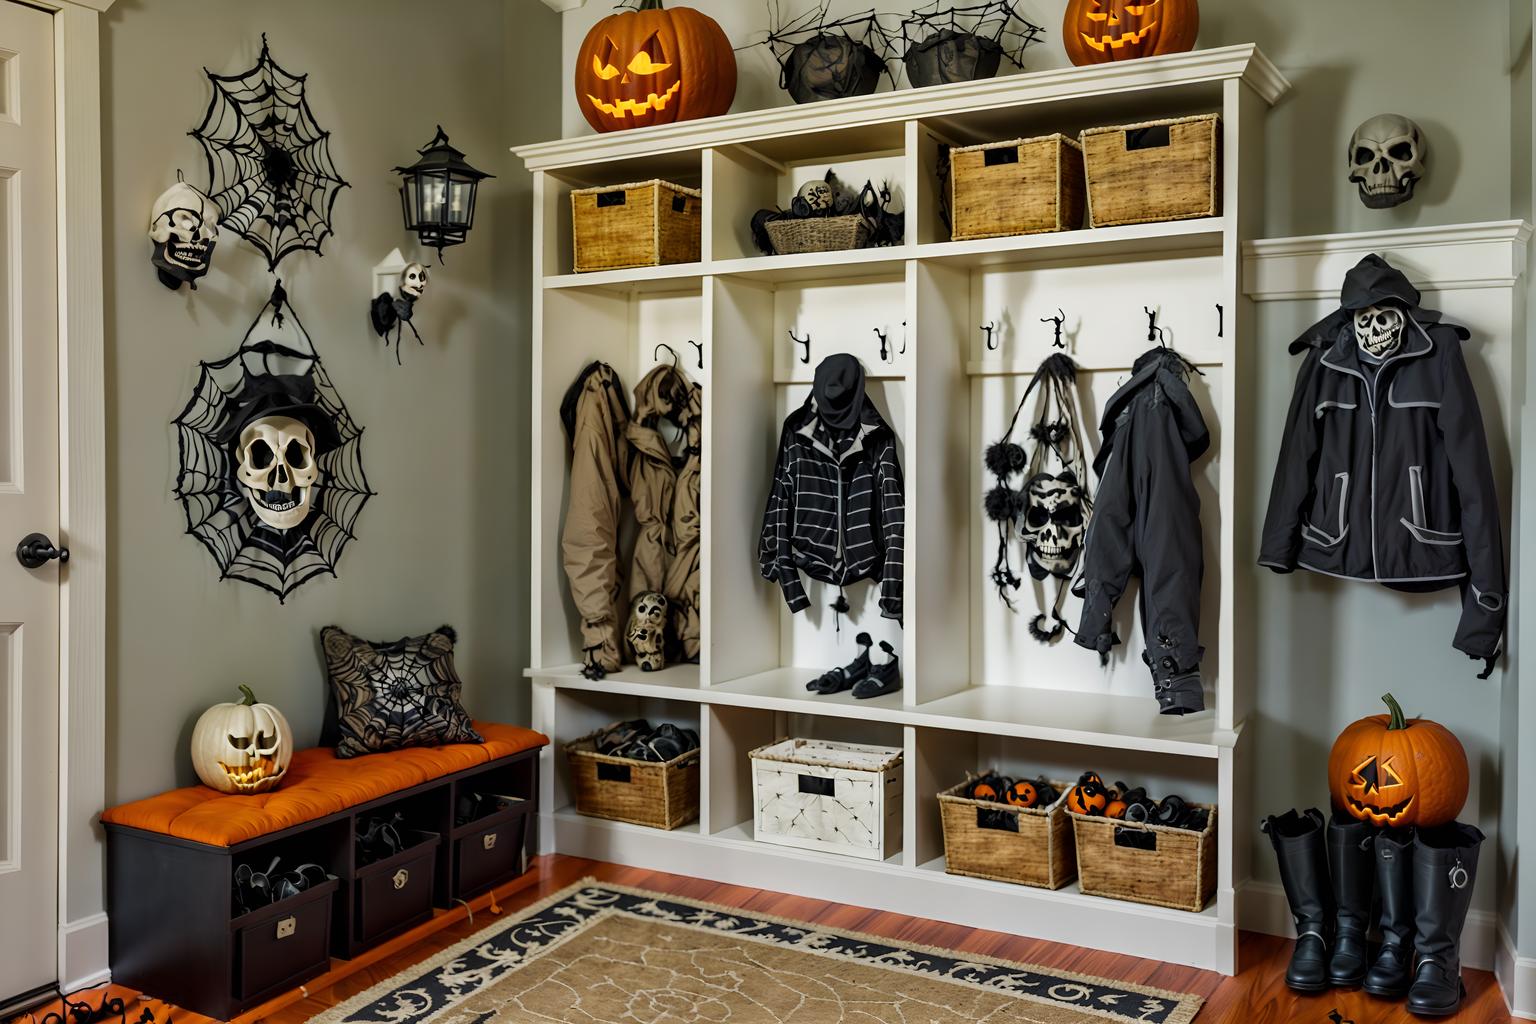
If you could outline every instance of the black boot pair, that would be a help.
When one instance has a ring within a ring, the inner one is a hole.
[[[1322,814],[1312,808],[1302,815],[1293,810],[1261,823],[1275,848],[1283,884],[1296,926],[1298,942],[1285,978],[1288,986],[1300,992],[1320,992],[1332,987],[1361,987],[1372,995],[1397,999],[1407,994],[1409,1011],[1430,1017],[1455,1014],[1462,996],[1459,973],[1459,940],[1469,906],[1481,833],[1473,827],[1457,824],[1434,830],[1378,829],[1337,811],[1325,825]],[[1372,961],[1367,940],[1375,891],[1380,894],[1381,945]]]
[[[878,665],[872,663],[870,656],[873,639],[867,632],[860,632],[855,641],[862,649],[861,653],[847,665],[827,672],[806,684],[806,689],[821,695],[837,693],[852,689],[854,698],[866,699],[898,691],[901,687],[899,660],[891,644],[883,640],[878,646],[889,657],[887,661]]]

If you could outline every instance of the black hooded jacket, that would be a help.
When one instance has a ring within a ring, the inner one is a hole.
[[[1085,543],[1080,587],[1084,602],[1076,643],[1104,654],[1120,641],[1113,631],[1113,611],[1134,572],[1142,577],[1140,596],[1146,651],[1143,657],[1153,675],[1155,692],[1163,714],[1186,714],[1205,709],[1198,664],[1203,653],[1198,636],[1203,557],[1200,505],[1189,466],[1210,447],[1210,435],[1186,381],[1191,368],[1174,350],[1158,347],[1145,352],[1134,364],[1132,377],[1112,395],[1101,418],[1102,443],[1093,466],[1100,482]]]
[[[1309,329],[1289,347],[1292,354],[1306,352],[1297,380],[1272,487],[1258,562],[1284,574],[1299,567],[1334,577],[1378,582],[1398,590],[1425,591],[1461,585],[1464,607],[1453,645],[1473,658],[1490,659],[1498,654],[1504,625],[1507,585],[1499,507],[1481,414],[1462,351],[1465,329],[1441,322],[1440,313],[1419,307],[1420,293],[1383,258],[1371,254],[1346,275],[1340,309]],[[1405,312],[1406,320],[1398,349],[1378,361],[1360,349],[1354,334],[1353,314],[1368,307],[1391,305]]]
[[[851,355],[839,354],[827,357],[817,368],[812,395],[785,420],[760,540],[760,572],[766,580],[779,583],[790,610],[796,612],[810,605],[799,573],[838,587],[866,579],[880,580],[880,612],[886,618],[901,619],[903,608],[903,566],[904,486],[892,430],[866,396],[864,368]]]

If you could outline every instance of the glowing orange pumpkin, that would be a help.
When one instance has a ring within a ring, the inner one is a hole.
[[[725,33],[713,19],[689,7],[664,9],[661,0],[642,0],[637,9],[617,11],[601,20],[589,31],[579,49],[574,74],[575,95],[585,117],[598,132],[607,132],[719,115],[728,111],[736,93],[737,71],[734,52]]]
[[[1067,53],[1074,65],[1083,66],[1188,51],[1193,48],[1199,29],[1198,0],[1070,0],[1066,9],[1062,38]]]
[[[1435,826],[1453,821],[1465,805],[1469,790],[1469,771],[1465,750],[1456,736],[1441,724],[1422,719],[1406,720],[1399,704],[1390,693],[1383,696],[1390,713],[1370,716],[1345,727],[1335,742],[1329,755],[1328,778],[1334,806],[1376,826]]]

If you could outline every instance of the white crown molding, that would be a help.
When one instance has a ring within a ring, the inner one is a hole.
[[[1336,298],[1339,280],[1362,257],[1373,252],[1384,255],[1416,283],[1437,291],[1491,288],[1511,288],[1524,273],[1532,225],[1526,221],[1514,220],[1258,240],[1244,243],[1243,292],[1260,301]]]

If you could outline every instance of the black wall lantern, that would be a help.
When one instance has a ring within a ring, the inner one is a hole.
[[[463,153],[451,145],[440,124],[433,139],[419,151],[420,159],[411,166],[393,168],[402,175],[401,196],[406,229],[415,232],[424,246],[437,248],[440,264],[444,248],[463,243],[473,225],[477,188],[480,181],[493,176],[474,168],[465,161]]]

